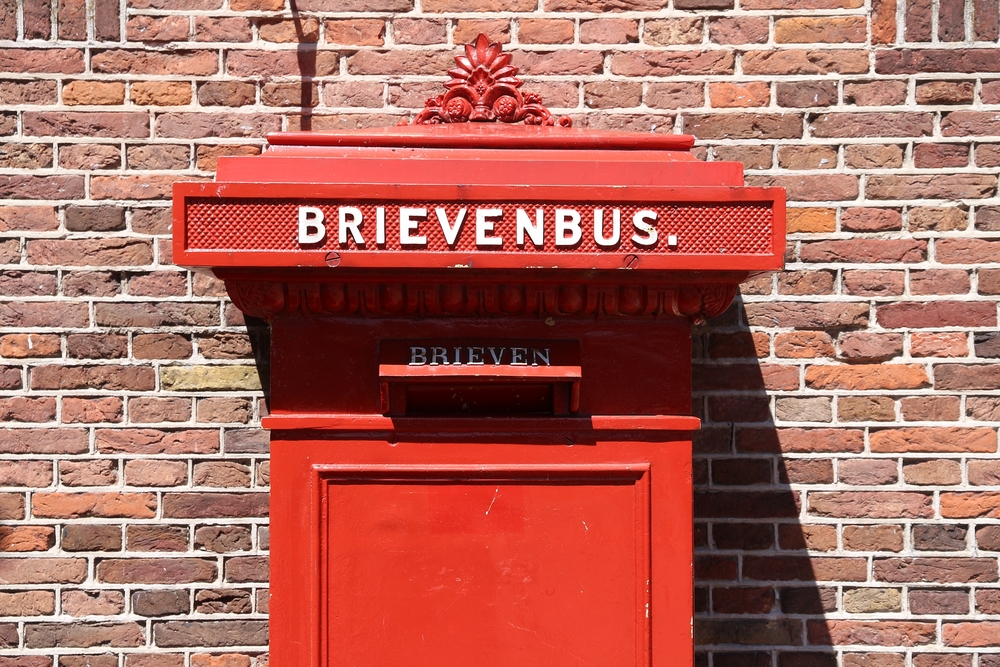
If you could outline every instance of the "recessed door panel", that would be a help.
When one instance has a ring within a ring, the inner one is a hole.
[[[648,663],[649,500],[647,467],[580,470],[565,467],[449,470],[408,467],[374,473],[339,469],[322,473],[323,486],[327,661],[328,666],[518,665],[631,667]]]

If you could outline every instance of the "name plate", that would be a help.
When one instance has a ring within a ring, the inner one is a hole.
[[[469,339],[443,339],[439,340],[387,340],[380,343],[380,365],[393,368],[410,368],[421,367],[482,368],[486,371],[503,367],[545,367],[580,366],[579,342],[568,340],[495,340]]]
[[[748,270],[779,268],[783,249],[779,244],[785,221],[781,189],[713,187],[435,186],[182,183],[175,185],[175,262],[192,266],[281,266],[475,268],[583,268],[684,269],[717,268]]]

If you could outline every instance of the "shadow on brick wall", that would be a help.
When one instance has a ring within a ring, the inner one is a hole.
[[[317,46],[307,34],[303,22],[296,0],[288,0],[296,36],[296,57],[300,75],[299,84],[299,106],[302,110],[300,121],[300,128],[303,132],[312,130],[312,109],[318,101],[314,97],[314,91],[316,87],[313,81],[317,71]]]
[[[809,558],[805,548],[819,540],[831,540],[836,548],[836,532],[833,526],[805,526],[800,522],[802,493],[792,488],[791,483],[831,483],[834,475],[830,459],[794,458],[784,456],[773,417],[772,392],[798,389],[799,366],[768,364],[757,359],[767,356],[767,335],[751,333],[740,297],[727,312],[693,331],[693,362],[694,409],[704,423],[694,442],[696,611],[695,632],[698,667],[708,667],[711,654],[713,667],[834,667],[837,662],[823,614],[836,609],[836,587],[817,584],[816,561]]]

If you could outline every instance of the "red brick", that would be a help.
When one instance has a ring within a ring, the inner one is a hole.
[[[259,517],[268,515],[268,495],[259,493],[192,493],[165,493],[163,497],[163,515],[172,518],[192,518]]]
[[[845,174],[824,174],[822,175],[804,175],[774,176],[752,175],[747,177],[747,185],[758,187],[781,187],[786,189],[787,196],[790,201],[839,201],[855,199],[858,195],[858,180],[856,176]]]
[[[357,46],[383,46],[385,34],[385,22],[377,19],[352,19],[350,20],[335,20],[326,22],[324,27],[327,43]],[[463,41],[456,37],[456,43]]]
[[[900,399],[901,413],[905,421],[957,421],[960,416],[960,401],[958,396],[928,396],[926,397],[913,397]]]
[[[873,571],[876,580],[897,583],[956,583],[979,582],[997,582],[997,559],[979,558],[929,558],[897,558],[875,559]]]
[[[941,131],[943,136],[995,135],[1000,134],[1000,114],[993,112],[963,111],[955,111],[947,114],[941,122]]]
[[[720,82],[709,84],[709,96],[712,107],[759,107],[768,105],[770,98],[770,85],[765,82],[733,83]]]
[[[209,76],[218,73],[218,56],[215,51],[207,50],[166,52],[162,51],[145,51],[118,49],[95,52],[91,59],[91,64],[95,73],[116,74],[143,74],[185,76]]]
[[[940,0],[938,10],[938,36],[941,41],[948,42],[958,42],[963,41],[965,36],[964,16],[965,0]]]
[[[812,120],[812,131],[814,136],[821,137],[900,137],[929,136],[933,130],[933,115],[925,113],[905,112],[901,113],[839,113],[823,114]]]
[[[54,399],[18,397],[0,398],[0,419],[9,422],[40,422],[51,421],[55,415],[55,408]]]
[[[55,546],[55,530],[49,526],[0,526],[0,544],[5,552],[44,552]]]
[[[190,430],[168,431],[153,429],[98,429],[96,433],[97,450],[102,453],[161,454],[207,454],[219,452],[219,435],[217,431],[209,430]]]
[[[871,26],[872,44],[893,44],[896,39],[896,14],[897,0],[873,0],[872,5]]]
[[[770,612],[775,605],[775,596],[774,591],[771,587],[755,588],[746,587],[736,588],[729,588],[715,587],[712,592],[712,606],[715,613],[732,614],[765,614]]]
[[[946,49],[931,48],[927,49],[889,49],[875,51],[875,71],[880,74],[923,74],[937,72],[986,73],[1000,72],[1000,63],[995,57],[995,50],[991,48],[972,48]]]
[[[805,377],[806,385],[814,389],[841,389],[845,390],[912,389],[930,386],[929,378],[923,366],[915,364],[889,364],[877,365],[856,364],[854,365],[815,365],[807,368]]]
[[[7,105],[42,104],[55,104],[57,99],[55,81],[43,80],[9,80],[0,82],[0,100]]]
[[[828,620],[824,621],[807,621],[807,630],[810,644],[891,646],[915,646],[932,643],[935,639],[936,624],[931,622],[839,620]]]
[[[1000,8],[989,0],[974,0],[974,21],[973,26],[975,39],[978,41],[996,41],[1000,32]]]
[[[869,177],[866,194],[870,199],[949,199],[982,198],[994,196],[997,190],[997,176],[982,174],[938,174],[936,175],[873,175]]]
[[[743,70],[746,75],[821,75],[833,73],[849,74],[868,72],[868,61],[866,52],[858,50],[822,50],[812,51],[790,49],[749,51],[743,57]]]
[[[923,261],[926,256],[926,242],[917,240],[898,240],[864,239],[859,238],[840,241],[823,241],[803,244],[799,257],[806,262],[835,262],[858,263],[868,262],[885,263],[910,263]]]
[[[80,583],[85,580],[87,575],[85,558],[0,558],[0,583],[9,585],[67,583]]]
[[[46,461],[18,461],[2,460],[0,464],[0,485],[10,487],[46,487],[52,484],[53,477],[51,464]]]
[[[720,44],[739,44],[766,43],[769,35],[768,20],[764,17],[718,17],[711,20],[709,24],[709,36],[711,41]]]
[[[611,70],[613,74],[628,76],[674,76],[681,75],[732,74],[734,67],[734,57],[732,51],[631,51],[612,55]]]
[[[417,44],[421,45],[442,44],[447,41],[447,26],[445,21],[434,19],[398,18],[393,21],[393,32],[395,44]],[[525,24],[531,22],[531,20],[523,20],[519,23],[523,32]]]
[[[988,453],[997,451],[997,436],[995,430],[982,428],[977,429],[967,428],[903,428],[876,431],[871,434],[870,440],[872,452],[888,453],[931,452],[950,453],[973,452]]]
[[[75,398],[67,397],[63,399],[62,418],[63,423],[113,423],[123,421],[123,408],[122,399],[116,397],[92,398]]]
[[[0,72],[9,72],[21,74],[55,73],[72,74],[84,72],[84,55],[81,49],[28,49],[6,48],[0,52]]]
[[[7,199],[81,199],[84,195],[84,184],[82,176],[70,175],[59,175],[41,176],[21,174],[0,175],[0,198]]]
[[[911,333],[910,354],[915,357],[960,357],[968,355],[968,343],[966,334],[962,333]]]
[[[217,575],[217,567],[213,561],[193,558],[133,558],[129,559],[105,559],[97,563],[97,577],[101,582],[132,584],[171,584],[214,581]]]
[[[942,624],[942,635],[945,645],[952,646],[985,647],[994,647],[1000,645],[1000,622],[994,621],[983,621],[979,622],[966,622],[946,623]]]
[[[151,518],[155,516],[157,504],[155,494],[95,493],[35,493],[32,497],[32,514],[39,517],[62,518],[99,517],[108,518],[119,517],[138,518]]]
[[[941,515],[946,518],[1000,518],[1000,493],[994,492],[949,492],[941,494]]]
[[[824,17],[820,18],[806,17],[780,18],[775,21],[775,42],[780,43],[860,43],[866,41],[866,19],[861,16],[847,16],[843,17]]]
[[[252,31],[250,22],[244,17],[227,17],[195,16],[194,31],[194,40],[201,42],[222,42],[231,43],[250,42],[252,38]]]
[[[970,104],[974,98],[975,88],[974,83],[969,81],[928,81],[917,84],[915,91],[916,100],[918,104],[928,104],[932,105],[947,104]]]
[[[822,453],[850,452],[859,453],[864,450],[864,435],[862,431],[854,429],[832,428],[803,429],[799,428],[784,428],[775,430],[751,429],[743,429],[738,432],[736,442],[737,450],[741,452]]]
[[[903,302],[880,305],[876,308],[877,319],[882,326],[888,328],[932,328],[954,326],[974,327],[979,326],[996,326],[996,308],[994,303],[982,302],[931,301],[933,302]]]
[[[126,40],[131,41],[156,42],[181,42],[188,41],[190,26],[188,16],[169,16],[155,17],[146,15],[132,16],[126,23]]]
[[[297,57],[294,51],[231,51],[227,58],[227,70],[230,75],[243,77],[252,76],[274,77],[279,76],[327,76],[339,73],[339,56],[338,52],[318,51],[316,57],[304,60]]]
[[[276,17],[261,19],[258,23],[258,35],[262,41],[277,43],[298,43],[305,44],[318,42],[319,36],[319,21],[312,17],[301,17],[291,20]],[[382,45],[380,40],[377,45]],[[335,32],[335,27],[331,32]]]
[[[580,39],[582,43],[623,44],[638,42],[638,21],[631,19],[595,19],[580,22]],[[522,39],[525,22],[521,21],[519,28],[519,39]],[[572,30],[568,41],[572,42]]]
[[[635,107],[640,106],[642,95],[642,84],[618,81],[601,81],[584,84],[584,104],[590,108],[612,108]]]
[[[479,34],[485,34],[492,42],[507,44],[511,41],[511,27],[509,19],[459,19],[455,23],[452,35],[453,41],[457,44],[466,43],[464,44],[474,43]]]
[[[125,465],[125,481],[128,486],[150,487],[166,487],[184,484],[187,479],[187,464],[183,461],[139,459],[127,461]]]

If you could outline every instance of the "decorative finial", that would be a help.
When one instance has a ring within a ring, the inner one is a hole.
[[[511,54],[502,52],[501,44],[490,41],[487,35],[480,33],[474,44],[465,44],[465,56],[456,56],[457,67],[448,71],[452,78],[444,84],[448,92],[426,101],[425,108],[413,119],[413,124],[428,124],[474,122],[492,122],[515,123],[523,121],[527,125],[557,126],[570,127],[573,121],[567,116],[555,118],[543,104],[540,96],[533,93],[522,93],[518,90],[523,84],[516,76],[519,68],[510,65]]]

